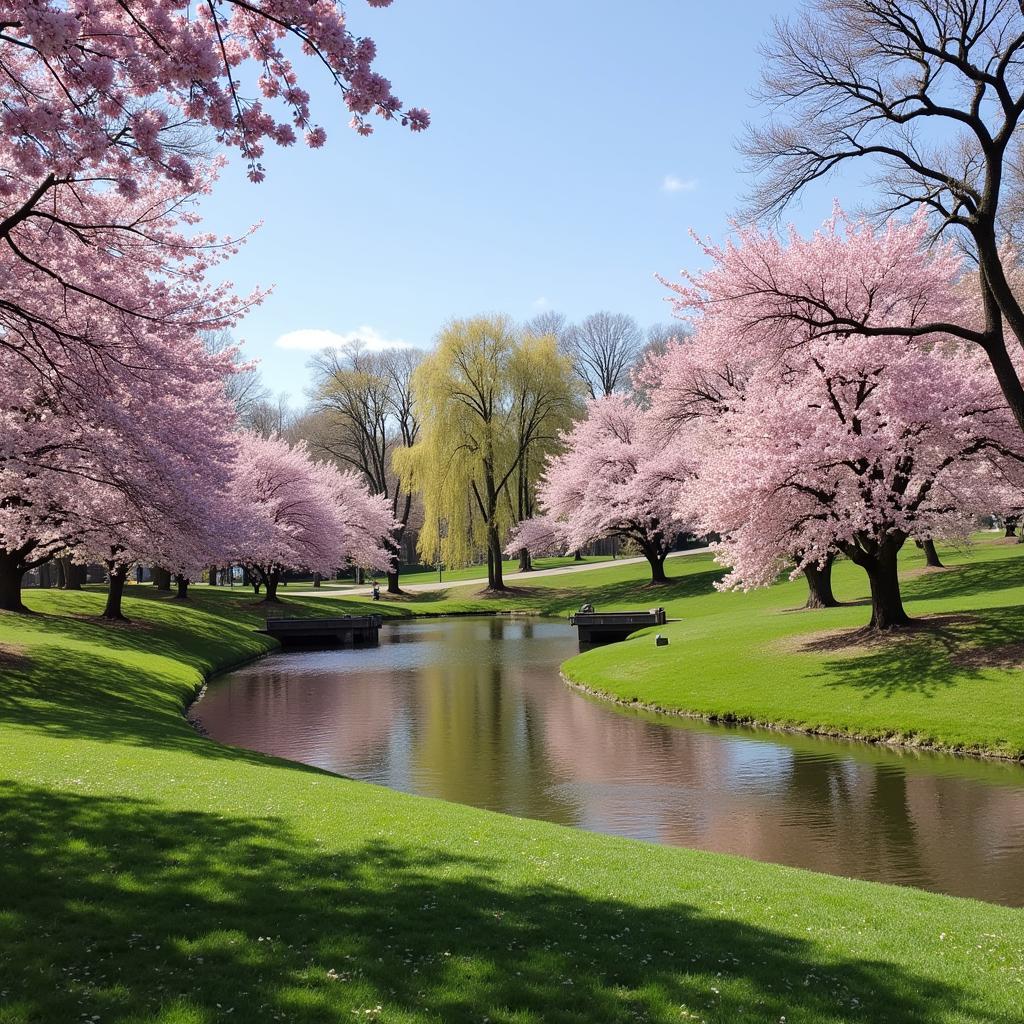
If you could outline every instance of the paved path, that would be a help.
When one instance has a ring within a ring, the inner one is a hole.
[[[644,557],[634,557],[569,565],[555,568],[535,570],[527,573],[518,572],[504,575],[505,583],[583,572],[633,564],[647,563]],[[281,592],[283,596],[301,596],[333,597],[368,596],[372,593],[372,588],[368,586],[339,589],[328,588],[297,591],[288,588]],[[476,585],[487,585],[486,577],[471,579],[401,585],[406,593],[432,592]],[[705,553],[710,549],[706,546],[669,553],[668,559]],[[382,598],[387,596],[382,586]]]

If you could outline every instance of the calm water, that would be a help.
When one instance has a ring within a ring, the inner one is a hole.
[[[574,632],[561,620],[457,618],[384,625],[380,647],[279,654],[220,678],[193,712],[213,738],[413,793],[660,843],[721,851],[848,876],[899,883],[1019,906],[1024,905],[1024,767],[923,753],[890,751],[864,745],[688,722],[678,718],[621,710],[569,690],[559,681],[558,665],[577,651]]]

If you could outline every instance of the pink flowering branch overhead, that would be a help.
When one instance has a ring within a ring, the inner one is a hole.
[[[306,59],[321,66],[338,90],[359,134],[372,132],[372,117],[399,121],[417,132],[427,127],[430,117],[422,108],[404,108],[387,79],[374,70],[376,47],[371,39],[352,34],[343,6],[336,0],[116,0],[19,0],[0,3],[0,49],[2,124],[15,176],[43,182],[49,174],[59,179],[99,170],[129,190],[138,172],[147,166],[179,181],[189,181],[193,172],[190,153],[196,143],[187,130],[197,127],[212,132],[218,143],[241,150],[256,181],[264,175],[259,161],[267,142],[291,146],[301,132],[310,146],[322,146],[327,134],[313,119],[309,96],[286,49],[289,41],[297,43]],[[372,7],[389,6],[384,0],[369,0]]]

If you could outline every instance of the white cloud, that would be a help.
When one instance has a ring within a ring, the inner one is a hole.
[[[546,296],[540,296],[534,300],[532,304],[534,308],[539,310],[546,309],[550,304],[550,303]]]
[[[411,343],[398,338],[387,338],[372,326],[363,325],[351,331],[343,333],[325,329],[301,329],[282,334],[275,342],[275,347],[290,350],[298,350],[313,351],[330,347],[338,347],[357,340],[361,341],[368,350],[375,351],[392,348],[404,348],[413,347]]]
[[[663,179],[662,186],[662,190],[668,192],[690,192],[696,190],[699,181],[695,178],[682,179],[674,175],[668,175]]]

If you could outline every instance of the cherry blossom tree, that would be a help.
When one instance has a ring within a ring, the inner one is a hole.
[[[251,576],[266,589],[265,601],[275,602],[282,571],[299,568],[326,575],[350,562],[360,567],[387,570],[391,557],[386,540],[396,525],[383,496],[371,495],[355,471],[341,472],[330,464],[312,460],[303,441],[293,445],[278,437],[267,438],[249,432],[242,434],[232,490],[245,524],[245,537],[233,553],[232,560],[247,567]]]
[[[230,354],[209,355],[196,336],[167,338],[161,330],[149,336],[133,336],[126,345],[120,371],[99,374],[91,392],[48,391],[27,368],[24,360],[0,348],[4,400],[0,438],[0,581],[4,608],[20,610],[20,581],[26,569],[62,550],[116,564],[125,570],[139,557],[180,566],[186,551],[223,546],[210,538],[228,522],[222,500],[234,453],[233,420],[223,412],[225,376],[237,365]]]
[[[326,133],[311,120],[309,98],[286,51],[294,43],[335,82],[361,134],[371,131],[370,118],[399,119],[417,131],[429,122],[424,110],[403,111],[388,82],[373,70],[374,43],[350,33],[340,2],[293,0],[214,0],[194,6],[189,0],[0,0],[0,283],[0,340],[52,377],[81,370],[105,347],[103,333],[82,330],[80,316],[65,322],[63,301],[108,304],[112,313],[152,324],[162,316],[191,317],[193,329],[217,331],[229,326],[206,301],[166,308],[167,296],[152,306],[153,291],[162,283],[176,300],[231,248],[208,236],[189,237],[175,226],[193,222],[192,200],[210,190],[212,152],[217,145],[242,151],[255,181],[264,175],[259,161],[267,141],[290,146],[300,131],[312,147],[322,145]],[[139,276],[156,275],[149,287],[137,288]]]
[[[541,514],[523,520],[516,524],[511,531],[505,546],[505,553],[511,557],[517,556],[525,549],[532,558],[563,555],[567,553],[567,541],[565,527],[550,515]]]
[[[555,524],[554,533],[561,536],[563,551],[576,551],[594,540],[615,535],[634,542],[651,566],[652,582],[665,582],[664,561],[677,535],[690,529],[690,521],[681,511],[682,489],[688,473],[679,450],[665,449],[646,412],[620,394],[592,400],[586,406],[586,417],[560,438],[565,451],[549,458],[538,490],[538,501],[547,522]]]
[[[674,288],[678,310],[696,314],[697,335],[688,345],[672,347],[659,366],[664,385],[653,393],[653,416],[664,425],[681,425],[697,479],[685,490],[683,505],[705,530],[721,534],[720,557],[732,568],[724,586],[752,587],[770,584],[786,564],[823,566],[837,549],[865,570],[872,592],[871,628],[885,629],[906,624],[897,575],[897,554],[908,537],[928,539],[965,533],[974,512],[998,507],[1022,455],[1013,417],[980,352],[936,331],[919,337],[886,333],[886,323],[931,323],[965,315],[955,286],[960,264],[950,249],[925,250],[923,218],[880,230],[837,217],[808,239],[791,234],[786,241],[750,230],[729,246],[705,248],[714,266]],[[810,294],[850,321],[849,334],[820,327]]]

